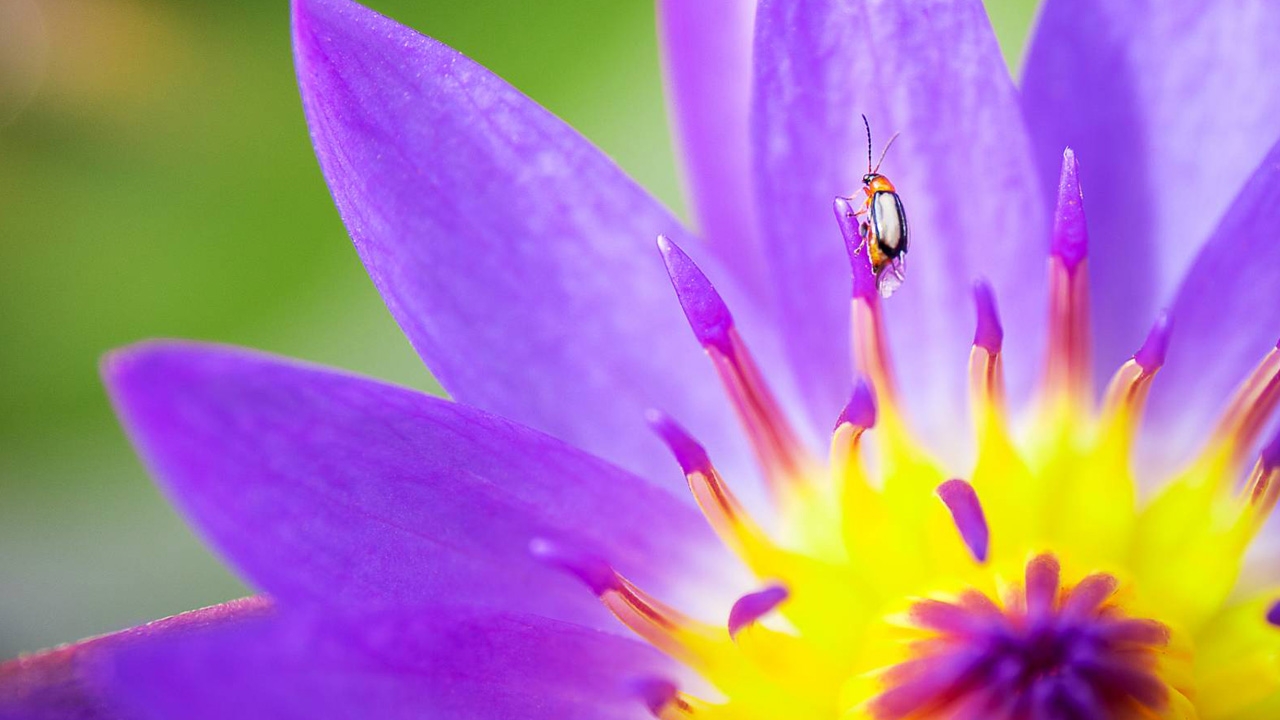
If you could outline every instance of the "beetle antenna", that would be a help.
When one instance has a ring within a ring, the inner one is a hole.
[[[865,114],[862,114],[862,118],[866,129],[867,143],[868,167],[868,173],[872,172],[872,137],[868,119]]]
[[[889,149],[897,138],[899,137],[900,133],[895,133],[888,142],[884,148],[878,162],[876,163],[875,168],[872,172],[877,174],[881,165]]]

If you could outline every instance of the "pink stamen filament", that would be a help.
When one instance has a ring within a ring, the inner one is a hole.
[[[752,446],[776,494],[783,491],[787,485],[805,479],[813,467],[814,463],[785,416],[754,361],[735,329],[729,328],[727,348],[708,345],[706,349],[750,438]]]
[[[1049,273],[1050,308],[1049,331],[1049,347],[1046,371],[1046,387],[1071,403],[1085,403],[1091,396],[1091,385],[1089,316],[1087,263],[1083,261],[1073,268],[1069,268],[1058,258],[1051,258]]]
[[[1254,445],[1266,422],[1280,403],[1280,349],[1272,349],[1236,391],[1222,416],[1214,433],[1215,439],[1230,448],[1233,462],[1239,462],[1241,455]]]

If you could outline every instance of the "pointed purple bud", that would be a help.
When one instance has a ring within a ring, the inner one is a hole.
[[[775,609],[789,597],[789,592],[784,586],[774,585],[757,592],[746,594],[735,602],[730,612],[728,623],[728,632],[734,638],[745,628],[753,624]]]
[[[1088,235],[1079,176],[1079,165],[1071,148],[1066,148],[1064,152],[1051,243],[1051,254],[1061,259],[1068,270],[1073,270],[1087,257],[1088,247]]]
[[[656,677],[637,678],[630,683],[632,693],[640,699],[654,716],[659,716],[663,709],[676,700],[679,691],[677,685],[673,682],[664,678]]]
[[[646,420],[651,428],[667,446],[686,475],[697,473],[708,475],[712,472],[713,467],[705,448],[686,430],[666,414],[656,410],[651,410],[646,413]]]
[[[877,298],[879,293],[874,272],[871,267],[869,254],[863,246],[863,240],[859,221],[855,214],[856,210],[849,198],[837,197],[834,202],[833,209],[850,258],[853,282],[853,294],[854,298],[872,299]]]
[[[974,285],[973,289],[977,315],[977,321],[973,345],[984,349],[993,355],[1001,351],[1003,340],[1003,328],[1000,320],[993,290],[987,280],[978,280]]]
[[[1266,614],[1266,619],[1268,623],[1274,626],[1280,627],[1280,599],[1271,604]]]
[[[963,541],[977,562],[985,563],[988,555],[989,533],[987,522],[976,492],[968,482],[960,479],[952,479],[943,483],[936,489],[936,493],[948,509]]]
[[[535,538],[529,542],[529,551],[537,559],[547,564],[568,572],[588,586],[595,595],[601,596],[610,591],[619,589],[621,585],[618,576],[606,561],[544,538]]]
[[[1156,371],[1164,364],[1168,348],[1171,330],[1171,323],[1167,312],[1162,312],[1151,329],[1145,341],[1133,358],[1146,374],[1150,374]]]
[[[836,428],[846,423],[865,429],[874,427],[877,416],[877,408],[874,393],[867,379],[859,376],[850,399],[837,419]]]
[[[665,235],[658,235],[657,243],[679,301],[689,323],[699,342],[705,346],[714,346],[726,353],[732,352],[728,334],[733,325],[733,319],[726,305],[709,280],[686,253]]]

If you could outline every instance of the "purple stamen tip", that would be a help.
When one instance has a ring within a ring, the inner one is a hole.
[[[986,563],[989,546],[989,531],[985,516],[976,492],[968,482],[960,479],[951,479],[941,484],[936,491],[937,495],[947,507],[964,542],[977,562]]]
[[[1133,358],[1146,374],[1154,373],[1164,364],[1167,353],[1171,331],[1171,323],[1167,312],[1162,312],[1150,331],[1145,341]]]
[[[667,446],[686,475],[697,473],[709,475],[713,467],[705,448],[686,430],[666,414],[656,410],[651,410],[646,413],[646,420],[652,429]]]
[[[868,381],[860,376],[856,383],[850,399],[839,416],[836,424],[837,428],[846,423],[865,429],[874,427],[877,416],[877,408],[874,393]]]
[[[1079,166],[1074,153],[1069,147],[1064,151],[1051,244],[1051,253],[1062,260],[1068,269],[1073,270],[1085,259],[1088,249],[1088,235],[1084,212],[1082,192],[1079,177]]]
[[[642,700],[649,711],[656,716],[666,707],[676,699],[678,691],[676,684],[667,679],[655,677],[646,677],[633,680],[631,684],[631,691]]]
[[[833,203],[833,211],[845,242],[847,252],[852,256],[858,251],[862,243],[862,238],[859,231],[859,223],[855,214],[856,210],[850,198],[836,197]]]
[[[594,595],[601,596],[610,591],[620,589],[620,580],[610,565],[604,560],[573,549],[544,538],[533,538],[529,544],[529,551],[537,559],[549,565],[571,573],[591,589]]]
[[[1266,619],[1268,623],[1274,626],[1280,627],[1280,599],[1271,604],[1266,614]]]
[[[1270,472],[1280,467],[1280,429],[1278,429],[1273,436],[1264,447],[1261,452],[1261,461],[1264,471]]]
[[[776,608],[789,597],[789,592],[784,586],[776,585],[756,592],[745,595],[735,602],[730,612],[728,623],[728,629],[730,636],[734,638],[745,628],[753,624]]]
[[[853,282],[853,294],[854,298],[873,299],[879,297],[875,274],[871,267],[869,254],[863,246],[863,239],[860,231],[859,222],[855,214],[856,210],[849,198],[837,197],[833,205],[833,210],[842,234],[850,258]]]
[[[999,353],[1002,347],[1003,337],[1003,328],[1000,320],[993,290],[988,282],[984,280],[976,281],[973,289],[977,315],[977,321],[973,345],[984,349],[993,355]]]
[[[684,251],[665,235],[658,235],[657,243],[672,284],[685,315],[699,342],[705,346],[715,346],[725,352],[729,351],[729,332],[733,326],[733,319],[726,305],[707,277]]]

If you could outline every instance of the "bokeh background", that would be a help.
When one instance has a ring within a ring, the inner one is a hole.
[[[185,337],[241,344],[342,367],[433,392],[440,392],[385,311],[350,246],[311,153],[294,80],[285,0],[0,0],[0,658],[242,596],[248,591],[198,540],[150,483],[110,412],[96,369],[106,350],[149,337]],[[582,131],[677,212],[683,213],[663,105],[651,0],[366,0],[368,4],[475,57]],[[1009,63],[1016,65],[1034,9],[1034,0],[987,0]]]

